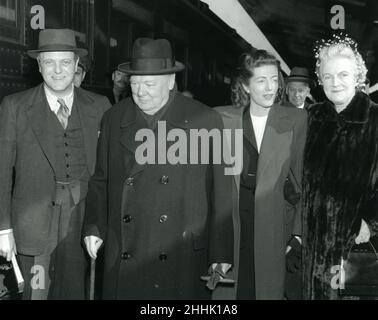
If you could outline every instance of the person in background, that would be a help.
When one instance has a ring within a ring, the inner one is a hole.
[[[112,76],[112,81],[113,85],[111,94],[109,98],[111,103],[115,104],[126,98],[130,96],[130,83],[128,77],[128,75],[124,72],[120,70],[117,69],[113,71]]]
[[[330,39],[321,41],[316,48],[316,74],[328,100],[314,105],[309,110],[309,127],[304,160],[303,203],[303,235],[304,299],[340,299],[338,287],[333,286],[334,268],[340,267],[341,259],[345,258],[352,245],[367,242],[378,230],[378,186],[377,182],[378,170],[378,106],[362,90],[365,86],[367,69],[355,42],[349,36],[334,34]]]
[[[87,73],[90,69],[91,65],[91,63],[87,55],[82,57],[80,57],[79,60],[78,66],[74,76],[74,83],[75,87],[81,87],[81,85],[84,80]]]
[[[46,29],[39,32],[38,50],[28,50],[28,55],[36,60],[44,82],[34,88],[5,97],[0,107],[0,254],[9,261],[17,254],[24,279],[23,299],[85,299],[85,290],[86,258],[81,236],[89,177],[94,173],[97,142],[102,115],[110,106],[108,98],[74,87],[73,82],[79,59],[87,54],[87,50],[76,47],[74,31],[67,29]]]
[[[287,99],[288,99],[287,103],[283,105],[290,107],[294,107],[307,110],[310,106],[310,103],[306,100],[314,100],[311,95],[310,90],[314,82],[311,78],[308,69],[299,67],[294,67],[291,71],[289,76],[285,78]]]
[[[289,76],[285,78],[285,90],[286,96],[282,101],[281,105],[287,107],[303,109],[307,111],[311,105],[309,101],[313,100],[310,90],[314,86],[314,82],[310,75],[308,69],[300,67],[293,67]],[[285,297],[289,300],[302,300],[302,253],[301,240],[294,236],[287,250],[287,271],[285,281]],[[291,213],[287,214],[294,215],[296,210],[298,210],[298,206],[294,206],[290,203],[288,201],[286,210]],[[290,189],[290,185],[286,185],[286,189]]]

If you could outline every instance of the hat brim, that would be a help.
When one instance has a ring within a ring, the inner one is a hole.
[[[28,50],[27,53],[30,57],[36,59],[40,52],[73,52],[79,56],[80,57],[86,56],[88,53],[89,52],[85,49],[81,48],[69,48],[55,47],[57,48],[42,49],[32,50]]]
[[[315,81],[311,79],[306,77],[297,76],[293,76],[291,77],[287,77],[285,80],[286,83],[293,82],[303,82],[307,83],[311,86],[313,86],[315,85]]]
[[[153,71],[147,70],[137,70],[131,69],[131,62],[129,62],[123,63],[118,66],[118,70],[127,74],[132,75],[159,75],[172,74],[178,72],[179,72],[185,69],[185,65],[180,62],[176,61],[174,66],[171,68],[156,70],[151,70]]]

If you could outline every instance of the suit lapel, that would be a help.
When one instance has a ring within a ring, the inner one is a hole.
[[[55,173],[56,164],[55,153],[55,148],[53,139],[50,138],[54,131],[52,127],[51,121],[49,119],[49,106],[44,91],[43,84],[42,84],[36,88],[36,93],[34,97],[26,112],[29,120],[30,125],[41,148],[54,172]]]
[[[289,155],[292,136],[292,132],[293,122],[284,111],[284,107],[275,106],[271,108],[269,113],[260,151],[257,172],[257,186],[267,184],[269,179],[277,179],[280,175],[282,165]]]
[[[86,154],[87,163],[90,174],[93,174],[95,165],[97,140],[98,140],[99,125],[97,117],[95,108],[93,106],[94,101],[90,97],[83,95],[82,91],[75,88],[74,95],[74,104],[76,105],[83,134],[85,152]]]

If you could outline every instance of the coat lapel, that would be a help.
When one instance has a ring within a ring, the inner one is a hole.
[[[74,104],[76,104],[83,134],[85,152],[86,154],[87,163],[90,174],[93,174],[95,166],[96,153],[96,149],[98,137],[99,127],[99,123],[95,108],[93,106],[94,101],[89,97],[83,94],[81,90],[75,88],[74,95]]]
[[[274,106],[269,113],[265,130],[260,150],[257,172],[257,186],[262,188],[261,192],[263,193],[265,185],[268,189],[273,186],[280,175],[283,163],[290,157],[290,147],[293,134],[291,130],[294,124],[293,122],[284,111],[284,107]],[[256,189],[256,197],[258,192]]]
[[[222,117],[224,122],[224,127],[232,130],[233,131],[237,129],[243,129],[243,115],[244,109],[242,108],[232,108],[226,113],[222,113]],[[233,175],[234,180],[237,190],[237,194],[239,194],[240,188],[240,172],[235,172]],[[231,138],[235,135],[231,136],[227,135],[227,144],[229,148],[233,146],[233,141],[235,141]],[[242,158],[242,155],[238,155],[241,156]],[[229,152],[231,152],[230,149]],[[251,139],[254,140],[256,139]]]
[[[247,113],[244,117],[243,115],[243,129],[244,137],[246,137],[247,141],[253,146],[257,153],[258,151],[257,144],[255,134],[253,128],[252,122],[249,111],[247,109]]]
[[[136,135],[139,129],[147,129],[147,124],[143,118],[138,112],[137,107],[133,102],[125,104],[123,107],[125,108],[121,121],[120,126],[120,143],[124,149],[124,160],[125,170],[128,176],[132,176],[144,170],[145,166],[140,164],[140,162],[135,157],[136,150],[141,143],[140,141],[136,141]]]
[[[55,153],[55,148],[53,139],[49,139],[54,132],[54,130],[49,119],[49,112],[50,112],[47,100],[44,92],[43,83],[41,85],[37,87],[35,95],[26,111],[29,121],[29,123],[41,148],[54,172],[55,173],[56,164]]]

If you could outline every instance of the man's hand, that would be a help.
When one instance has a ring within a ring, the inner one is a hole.
[[[366,222],[362,219],[360,230],[358,235],[355,239],[355,243],[357,244],[364,243],[368,242],[370,239],[370,231],[368,226]]]
[[[301,252],[302,248],[301,247],[301,241],[299,237],[294,236],[289,243],[286,250],[286,268],[288,272],[293,273],[299,271],[301,268],[302,261]]]
[[[103,242],[103,240],[96,236],[87,236],[84,238],[84,242],[86,246],[89,255],[92,259],[96,259],[97,257],[97,252],[98,250],[101,246]]]
[[[17,254],[16,245],[13,234],[13,233],[12,229],[8,232],[0,235],[0,256],[3,256],[7,261],[11,261],[13,254],[15,255]]]

